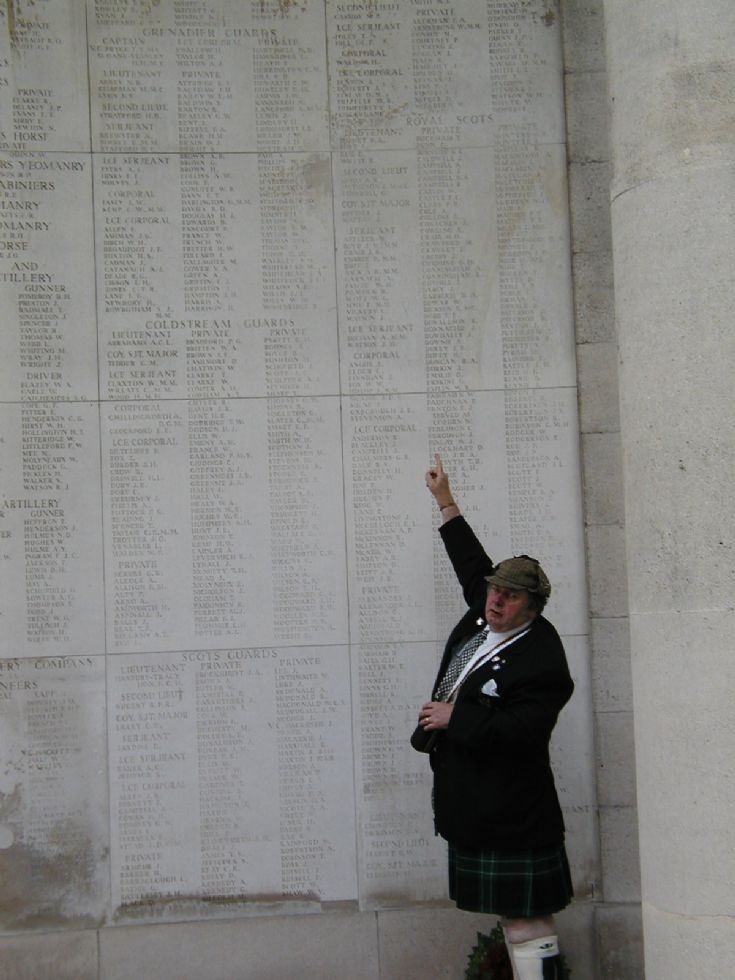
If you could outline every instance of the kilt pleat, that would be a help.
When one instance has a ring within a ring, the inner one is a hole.
[[[542,917],[561,910],[568,905],[573,895],[571,876],[564,843],[555,846],[508,851],[498,850],[473,850],[449,845],[449,894],[459,908],[468,911],[494,913],[508,918],[523,917]]]

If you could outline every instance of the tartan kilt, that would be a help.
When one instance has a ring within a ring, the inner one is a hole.
[[[459,908],[467,911],[493,913],[507,918],[540,917],[551,915],[567,906],[573,895],[571,876],[565,848],[562,844],[547,847],[512,850],[475,850],[449,845],[449,895]]]

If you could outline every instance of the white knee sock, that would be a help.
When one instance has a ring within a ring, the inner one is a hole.
[[[550,935],[521,943],[510,944],[509,947],[514,970],[520,980],[561,980],[561,969],[557,936]]]
[[[508,938],[507,932],[503,926],[502,928],[505,941],[506,948],[507,948],[510,960],[513,977],[513,980],[520,980],[518,973],[515,966],[513,957],[512,952],[512,945]]]

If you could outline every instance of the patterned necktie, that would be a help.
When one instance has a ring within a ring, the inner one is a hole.
[[[446,701],[457,679],[473,655],[486,639],[488,634],[488,630],[486,626],[469,639],[466,644],[454,653],[445,673],[441,680],[437,689],[436,700],[441,701]]]

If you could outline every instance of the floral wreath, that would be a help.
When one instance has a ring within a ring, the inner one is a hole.
[[[502,929],[499,922],[488,935],[477,933],[477,942],[470,953],[464,980],[513,980],[513,975],[511,963]],[[571,976],[571,971],[562,955],[561,960],[561,974],[562,980],[568,980]]]

